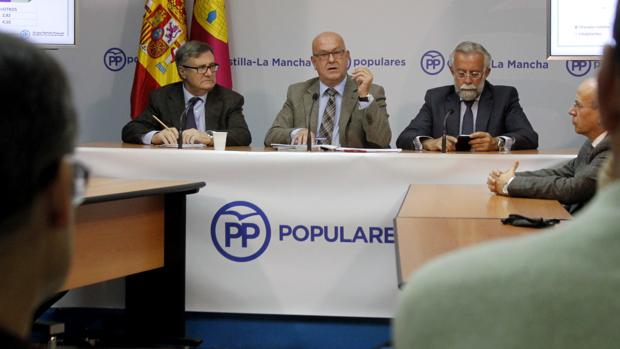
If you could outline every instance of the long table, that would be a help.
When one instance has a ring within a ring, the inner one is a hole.
[[[190,196],[187,202],[186,310],[213,312],[379,317],[391,317],[395,308],[398,288],[394,248],[394,219],[410,184],[483,184],[489,171],[494,168],[507,169],[518,159],[522,170],[530,170],[554,165],[574,157],[574,153],[546,151],[542,152],[484,153],[421,153],[409,152],[385,154],[320,152],[304,153],[270,151],[262,148],[230,148],[225,151],[215,151],[211,148],[179,150],[105,143],[79,147],[77,157],[90,165],[96,175],[132,179],[170,179],[207,182],[210,189]],[[79,305],[98,306],[97,299],[85,296]]]
[[[154,339],[181,338],[185,336],[184,312],[185,308],[185,230],[186,214],[185,210],[186,196],[197,192],[205,183],[198,181],[174,180],[140,180],[94,177],[88,184],[85,201],[77,210],[73,256],[68,277],[63,288],[67,290],[125,277],[125,300],[131,335]]]
[[[411,185],[396,218],[396,231],[397,237],[396,248],[399,285],[406,283],[411,273],[433,258],[456,249],[491,240],[541,232],[542,229],[503,225],[499,219],[505,218],[510,214],[517,214],[529,217],[566,220],[572,217],[557,200],[506,197],[492,194],[485,185]]]

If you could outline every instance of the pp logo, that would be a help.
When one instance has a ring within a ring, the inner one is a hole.
[[[228,259],[237,262],[247,262],[255,259],[265,252],[269,244],[271,235],[271,230],[269,222],[264,212],[257,206],[249,202],[243,201],[235,201],[225,205],[217,211],[213,218],[211,225],[211,234],[212,240],[218,252]]]
[[[106,68],[112,71],[118,71],[124,68],[127,62],[127,57],[122,49],[118,48],[110,48],[105,52],[104,57],[104,64]]]
[[[589,73],[592,68],[592,61],[576,61],[568,60],[570,61],[566,61],[566,68],[569,74],[576,77],[581,77]]]
[[[440,52],[433,50],[425,52],[420,61],[420,66],[424,72],[430,75],[435,75],[441,72],[445,65],[445,60],[443,56]]]
[[[29,39],[31,35],[30,31],[25,29],[26,30],[23,30],[19,32],[19,36],[23,39]]]

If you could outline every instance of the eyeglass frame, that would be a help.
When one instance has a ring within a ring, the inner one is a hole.
[[[83,163],[77,160],[72,157],[68,157],[68,162],[72,165],[73,171],[73,177],[72,200],[72,204],[76,207],[80,205],[84,201],[86,194],[87,185],[89,181],[90,175],[90,171],[88,167]]]
[[[330,55],[334,57],[334,59],[338,59],[343,58],[347,50],[343,48],[338,50],[328,52],[314,53],[313,52],[313,56],[322,61],[328,60]]]
[[[588,106],[584,105],[583,105],[578,101],[576,99],[572,105],[572,108],[579,110],[586,108],[593,109],[597,109],[598,107],[598,105],[592,104]]]
[[[213,64],[205,65],[197,66],[197,67],[185,65],[181,65],[181,67],[183,67],[187,69],[193,69],[195,70],[197,74],[203,74],[207,72],[209,69],[212,73],[216,73],[219,69],[220,65],[216,63],[211,63]]]
[[[478,80],[482,78],[485,74],[485,72],[481,71],[471,71],[456,70],[454,73],[456,77],[460,79],[464,79],[468,77],[472,79],[473,80]],[[479,75],[480,76],[475,76],[475,75]]]

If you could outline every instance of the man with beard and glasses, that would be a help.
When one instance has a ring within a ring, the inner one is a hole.
[[[491,55],[481,44],[466,41],[459,43],[452,53],[448,64],[455,84],[427,90],[425,97],[425,103],[418,114],[398,137],[396,144],[398,148],[434,151],[442,151],[442,140],[444,117],[452,111],[446,122],[447,135],[446,150],[454,152],[458,134],[470,136],[469,143],[473,151],[484,151],[536,149],[538,145],[538,136],[532,127],[519,103],[518,91],[512,86],[496,86],[486,81],[490,73]]]
[[[248,146],[251,142],[251,135],[243,114],[244,97],[238,93],[216,84],[216,73],[219,67],[215,62],[212,48],[206,43],[198,41],[189,41],[176,50],[175,61],[179,75],[182,81],[170,84],[154,90],[150,94],[147,108],[135,119],[126,124],[122,131],[122,142],[141,144],[177,144],[178,129],[183,128],[182,139],[184,144],[200,143],[208,146],[213,145],[212,131],[228,131],[226,146]],[[186,109],[185,125],[180,125],[180,118]],[[161,120],[166,127],[156,120]]]

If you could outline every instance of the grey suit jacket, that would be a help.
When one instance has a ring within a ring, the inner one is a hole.
[[[459,348],[494,349],[544,349],[617,348],[620,341],[620,298],[617,293],[620,288],[620,233],[620,180],[599,191],[592,201],[575,219],[561,223],[559,227],[517,238],[506,238],[457,250],[430,261],[412,275],[401,295],[397,313],[393,324],[395,349],[419,348],[430,349]]]
[[[374,101],[366,108],[359,111],[357,103],[357,88],[355,82],[348,76],[342,99],[339,123],[340,134],[339,139],[341,146],[351,147],[384,148],[388,147],[391,140],[391,130],[389,125],[385,94],[383,87],[373,84],[370,89],[370,93],[374,96]],[[316,131],[318,120],[318,101],[313,104],[312,95],[319,92],[319,78],[314,78],[309,80],[288,86],[287,98],[281,110],[276,117],[265,138],[265,146],[269,146],[273,143],[282,143],[287,144],[291,142],[290,133],[296,128],[307,128],[307,118],[312,108],[311,129]]]
[[[496,86],[486,81],[485,86],[479,100],[476,121],[475,130],[489,132],[493,137],[506,136],[514,138],[513,150],[530,149],[536,149],[538,145],[538,134],[534,131],[523,110],[519,103],[518,91],[513,87],[509,86]],[[414,149],[414,139],[418,136],[427,136],[438,139],[443,134],[443,119],[449,110],[455,111],[447,120],[447,133],[455,137],[459,135],[460,125],[460,98],[456,93],[453,84],[428,90],[425,96],[425,102],[418,114],[402,132],[399,136],[396,143],[397,147],[405,149]]]
[[[180,117],[185,108],[182,82],[177,82],[154,90],[150,93],[148,107],[138,117],[125,125],[122,131],[122,141],[129,143],[142,144],[142,136],[150,131],[163,129],[164,128],[151,117],[155,115],[167,125],[179,129]],[[251,135],[243,114],[244,98],[238,93],[226,88],[217,85],[208,93],[205,105],[205,124],[206,130],[221,131],[227,131],[227,146],[248,146],[251,142]]]
[[[589,201],[594,195],[596,191],[598,173],[601,166],[611,153],[609,137],[605,137],[594,149],[589,140],[583,144],[576,158],[565,163],[559,167],[534,171],[517,172],[508,187],[509,196],[525,197],[557,200],[568,206],[570,212],[574,213]]]

